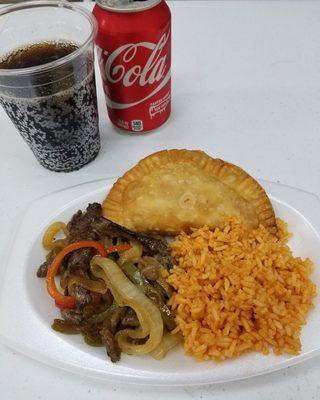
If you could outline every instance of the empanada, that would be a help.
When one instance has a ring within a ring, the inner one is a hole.
[[[243,220],[249,228],[254,228],[262,223],[272,234],[277,232],[274,212],[270,201],[263,188],[249,175],[239,167],[219,159],[214,159],[201,151],[179,150],[165,150],[153,154],[143,159],[134,167],[117,180],[103,203],[103,215],[111,220],[132,230],[141,232],[174,235],[179,233],[183,230],[188,231],[192,227],[198,228],[207,225],[212,228],[222,225],[227,216],[236,216]]]

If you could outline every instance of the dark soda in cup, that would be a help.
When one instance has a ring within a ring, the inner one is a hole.
[[[2,56],[0,60],[0,103],[42,166],[50,170],[67,172],[78,169],[89,162],[99,153],[100,145],[94,66],[93,40],[96,32],[96,24],[94,18],[85,10],[71,4],[52,1],[37,1],[24,3],[0,10],[0,25],[6,20],[7,31],[17,39],[8,44],[3,36],[0,39]],[[21,37],[22,33],[26,34],[30,30],[27,41]]]

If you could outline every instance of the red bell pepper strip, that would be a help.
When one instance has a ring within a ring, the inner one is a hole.
[[[55,281],[55,277],[59,269],[64,257],[71,252],[79,249],[84,248],[92,247],[96,249],[102,257],[107,257],[110,253],[128,250],[132,247],[128,244],[123,244],[116,246],[112,246],[107,249],[100,242],[96,241],[88,240],[84,240],[70,244],[63,248],[56,256],[49,268],[46,277],[46,281],[48,294],[52,297],[55,301],[56,306],[62,309],[72,309],[76,307],[76,301],[75,297],[71,296],[66,296],[59,292],[56,286]]]

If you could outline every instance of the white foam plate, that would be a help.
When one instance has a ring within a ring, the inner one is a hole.
[[[44,258],[45,253],[41,245],[41,238],[45,229],[52,221],[59,220],[67,221],[77,210],[85,208],[89,202],[102,201],[114,180],[107,179],[88,183],[50,194],[35,201],[27,210],[13,236],[12,244],[8,248],[7,256],[3,261],[7,267],[0,295],[0,338],[3,343],[32,358],[55,367],[89,376],[120,382],[161,385],[187,385],[226,382],[263,374],[293,365],[320,354],[320,312],[319,295],[315,300],[315,307],[308,316],[307,325],[302,328],[302,352],[297,356],[266,356],[256,353],[251,353],[241,357],[221,363],[207,362],[195,362],[192,358],[184,356],[182,347],[175,348],[163,361],[156,361],[148,356],[139,357],[122,355],[121,361],[113,365],[107,357],[103,348],[91,348],[83,342],[81,335],[64,335],[53,331],[50,327],[52,320],[60,314],[47,294],[44,280],[36,278],[36,269]],[[320,288],[320,201],[317,196],[300,190],[269,182],[261,181],[271,199],[277,215],[288,222],[290,231],[294,233],[294,237],[290,240],[290,245],[296,256],[310,257],[316,266],[311,278]]]

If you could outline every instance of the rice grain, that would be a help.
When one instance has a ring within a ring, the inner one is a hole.
[[[183,335],[185,352],[199,360],[215,359],[219,361],[238,356],[249,351],[258,351],[268,355],[271,346],[275,354],[297,354],[301,349],[300,335],[302,326],[306,323],[306,315],[313,306],[312,300],[316,293],[316,287],[309,278],[312,268],[312,263],[309,259],[303,260],[299,257],[294,257],[287,243],[289,236],[285,222],[277,220],[279,234],[278,238],[271,234],[262,226],[248,233],[241,222],[235,219],[229,219],[223,228],[211,230],[206,226],[200,229],[194,229],[190,235],[183,233],[175,239],[172,245],[172,254],[176,264],[167,278],[168,283],[176,290],[168,303],[176,314],[176,322]]]

